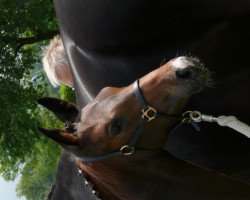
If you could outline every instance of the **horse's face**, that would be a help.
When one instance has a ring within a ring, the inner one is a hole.
[[[64,143],[68,144],[63,146],[77,156],[95,156],[120,149],[123,145],[127,144],[134,134],[142,115],[141,112],[142,109],[133,91],[133,85],[122,88],[118,88],[108,87],[103,89],[92,102],[83,108],[79,114],[78,120],[75,126],[75,131],[71,133],[60,132],[61,137],[65,139],[59,141],[56,139],[60,144]],[[165,114],[179,114],[182,108],[190,95],[199,91],[208,84],[209,78],[209,73],[198,60],[193,58],[180,57],[170,61],[166,64],[148,74],[140,79],[140,88],[148,105],[153,107],[158,111]],[[152,149],[162,147],[166,139],[167,134],[177,120],[156,120],[149,123],[143,132],[143,134],[136,145],[137,148]]]

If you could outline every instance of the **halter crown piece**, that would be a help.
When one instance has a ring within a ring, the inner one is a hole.
[[[179,119],[180,117],[176,115],[166,115],[158,112],[152,107],[148,106],[140,90],[139,83],[139,79],[137,79],[134,83],[133,85],[134,93],[143,109],[142,110],[142,117],[136,130],[133,136],[129,142],[129,143],[121,147],[120,150],[104,154],[99,156],[93,157],[77,157],[77,159],[87,163],[106,159],[117,156],[127,156],[133,154],[136,150],[134,146],[139,139],[146,125],[149,121],[151,121],[156,118],[171,119]]]

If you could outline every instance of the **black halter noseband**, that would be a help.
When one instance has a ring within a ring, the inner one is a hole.
[[[135,148],[134,146],[140,137],[143,130],[148,122],[156,118],[171,119],[179,119],[180,117],[176,115],[168,115],[157,112],[153,107],[148,106],[140,90],[139,83],[139,79],[135,81],[133,85],[134,89],[134,94],[136,95],[137,99],[142,107],[142,117],[136,130],[135,133],[132,138],[127,145],[121,146],[120,150],[112,152],[98,156],[94,157],[77,157],[77,159],[86,162],[91,162],[98,161],[110,158],[111,157],[125,155],[125,156],[133,154],[135,152]]]

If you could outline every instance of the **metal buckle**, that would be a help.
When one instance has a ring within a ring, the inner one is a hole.
[[[148,108],[145,112],[143,108],[142,110],[142,114],[143,112],[142,118],[144,119],[146,117],[148,121],[148,122],[154,119],[155,119],[157,112],[155,109],[149,106],[148,107]]]
[[[183,114],[183,118],[181,122],[182,123],[189,123],[192,121],[192,117],[191,119],[190,114],[193,112],[191,111],[187,111]]]
[[[202,116],[200,112],[198,111],[188,111],[183,114],[184,118],[182,121],[182,123],[190,123],[192,120],[196,122],[201,122],[202,120]],[[188,117],[185,117],[186,116]]]
[[[130,155],[134,153],[134,147],[131,148],[127,145],[123,146],[122,146],[120,150],[120,151],[122,154],[123,155],[128,156],[126,155]]]

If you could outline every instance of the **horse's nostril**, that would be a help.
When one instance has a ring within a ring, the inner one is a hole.
[[[183,69],[179,69],[175,71],[177,72],[175,72],[177,78],[184,79],[191,79],[195,77],[196,73],[194,68],[192,67],[187,67]]]

